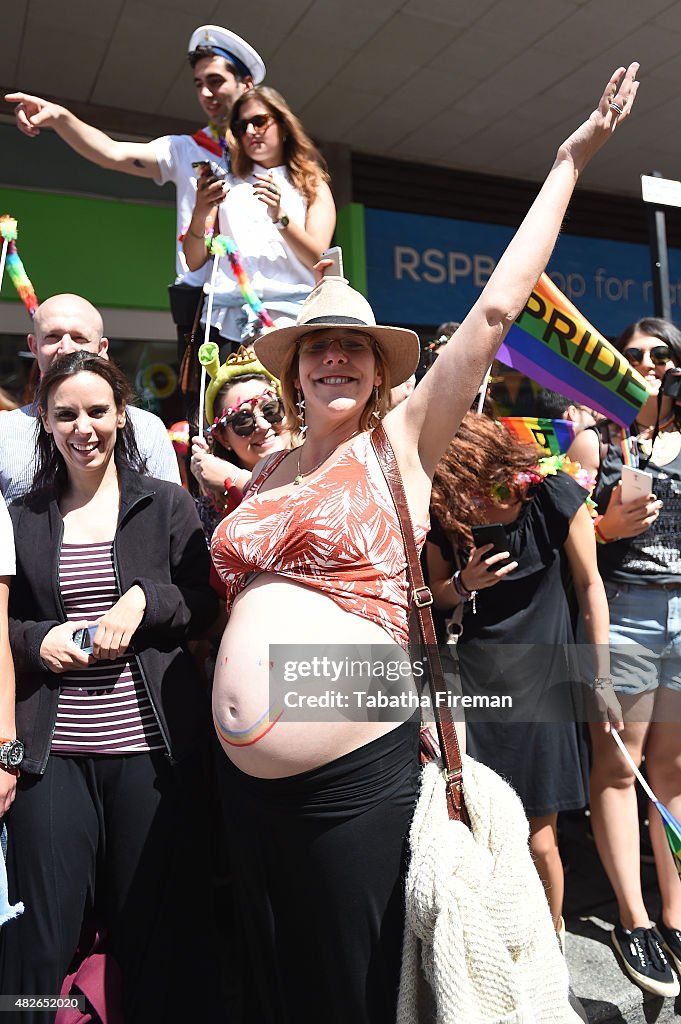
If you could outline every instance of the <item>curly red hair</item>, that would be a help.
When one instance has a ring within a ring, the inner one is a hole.
[[[485,506],[490,500],[494,487],[508,489],[509,501],[529,501],[534,489],[515,482],[518,474],[531,472],[537,465],[537,449],[517,442],[504,427],[487,417],[468,412],[455,437],[438,465],[434,476],[430,510],[448,536],[455,550],[466,550],[473,546],[471,527],[489,521],[485,515]]]

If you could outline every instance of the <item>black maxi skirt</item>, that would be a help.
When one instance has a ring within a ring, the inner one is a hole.
[[[282,779],[257,779],[240,772],[223,754],[221,775],[223,801],[237,904],[237,942],[243,945],[243,996],[246,1019],[252,1024],[395,1024],[404,921],[404,881],[407,864],[407,841],[419,783],[418,716],[388,734],[318,769]]]

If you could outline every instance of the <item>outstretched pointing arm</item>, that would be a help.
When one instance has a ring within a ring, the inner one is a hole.
[[[155,179],[159,177],[158,163],[150,144],[119,141],[113,139],[105,133],[81,120],[65,107],[32,95],[17,92],[6,94],[4,98],[9,103],[15,104],[15,116],[18,129],[31,138],[37,136],[42,128],[51,128],[75,151],[88,160],[104,168],[120,171],[142,177]]]

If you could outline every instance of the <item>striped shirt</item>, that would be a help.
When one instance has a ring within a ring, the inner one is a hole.
[[[135,656],[130,653],[113,661],[95,662],[85,669],[66,672],[61,675],[57,717],[51,748],[53,753],[89,755],[96,754],[110,755],[145,751],[164,748],[161,732]],[[89,544],[63,544],[60,552],[59,585],[68,620],[95,623],[113,606],[120,596],[115,576],[113,557],[113,541]]]

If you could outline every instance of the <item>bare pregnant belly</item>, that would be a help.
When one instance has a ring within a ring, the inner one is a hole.
[[[263,572],[237,597],[219,650],[213,688],[213,714],[218,737],[227,756],[245,773],[262,778],[276,778],[297,774],[321,766],[391,731],[415,713],[417,697],[407,656],[380,626],[346,611],[318,591]],[[387,707],[381,694],[391,696]]]

